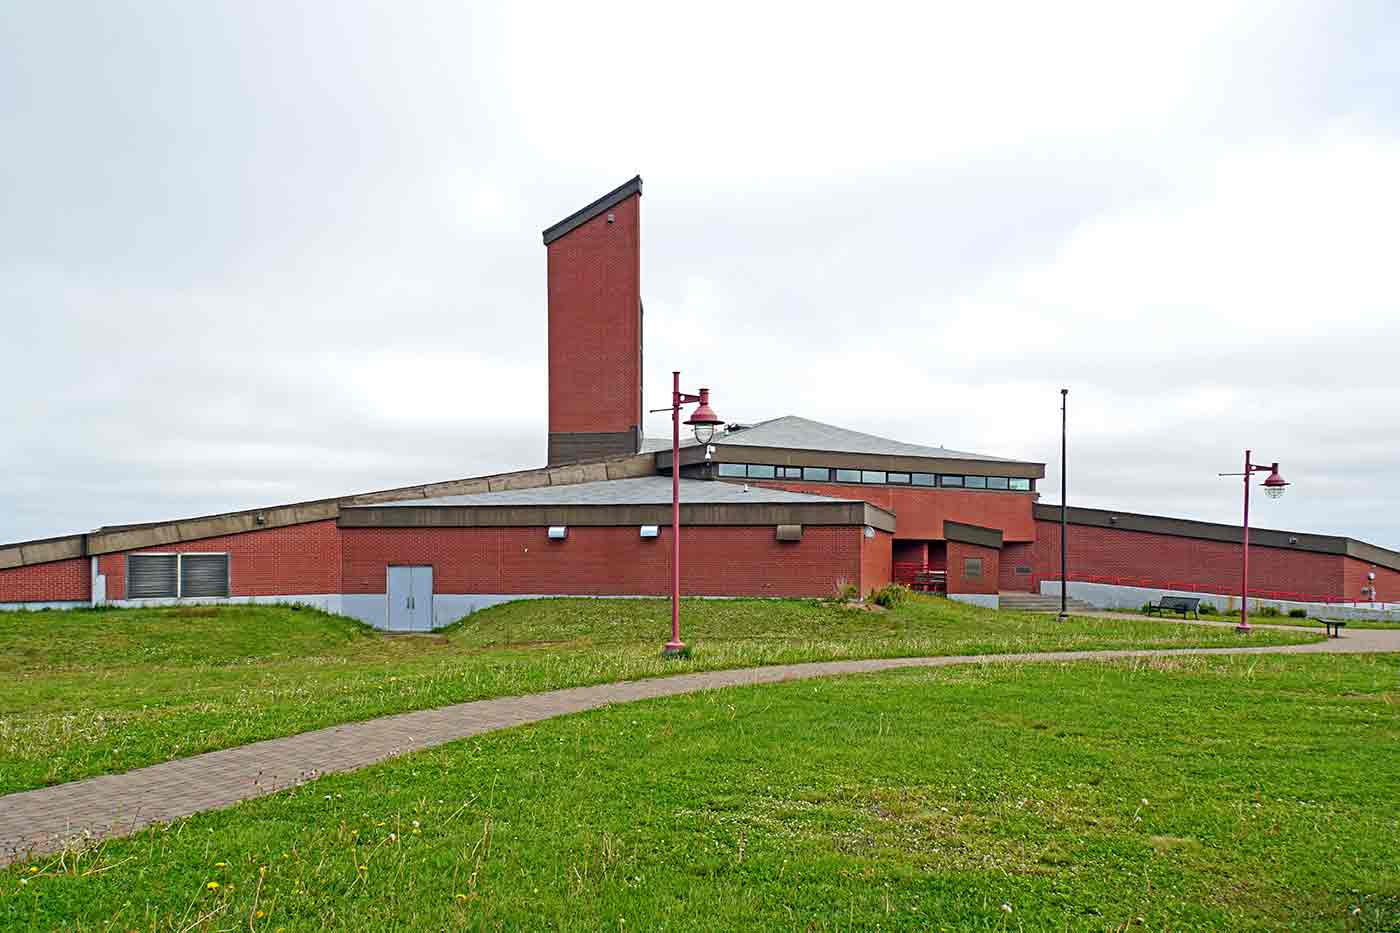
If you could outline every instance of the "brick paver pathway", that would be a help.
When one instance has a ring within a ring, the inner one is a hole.
[[[56,850],[76,841],[129,834],[151,823],[171,820],[276,792],[329,773],[354,770],[388,758],[478,734],[614,704],[727,687],[907,668],[1019,662],[1054,662],[1182,655],[1338,652],[1400,652],[1400,631],[1352,630],[1345,638],[1304,645],[1261,647],[1047,652],[1041,653],[833,661],[697,673],[552,691],[539,694],[478,701],[384,717],[193,756],[139,769],[0,797],[0,864]]]

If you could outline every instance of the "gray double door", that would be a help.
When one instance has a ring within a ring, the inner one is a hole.
[[[432,601],[433,587],[431,566],[388,566],[388,630],[401,632],[418,631],[431,631],[433,627],[433,610]]]

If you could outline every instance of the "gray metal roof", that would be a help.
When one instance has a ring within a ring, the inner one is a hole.
[[[768,447],[863,454],[987,461],[1026,462],[1007,458],[906,443],[815,421],[792,415],[788,415],[735,430],[728,430],[711,442],[717,445]]]
[[[365,508],[456,506],[516,506],[647,505],[670,504],[672,495],[671,480],[668,476],[656,476],[463,495],[394,501],[374,504]],[[680,484],[680,500],[683,504],[758,503],[824,503],[861,501],[855,498],[838,498],[800,493],[720,481],[681,479]]]
[[[672,439],[668,437],[643,437],[640,453],[653,453],[672,450]],[[681,437],[679,447],[684,448],[696,446],[697,442],[687,429],[687,434]]]

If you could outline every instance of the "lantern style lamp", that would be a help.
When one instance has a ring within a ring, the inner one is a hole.
[[[1277,499],[1281,497],[1289,483],[1282,478],[1279,472],[1278,463],[1276,462],[1271,465],[1271,472],[1262,484],[1266,495],[1270,498]]]
[[[709,403],[709,388],[700,388],[699,393],[699,405],[692,415],[683,423],[692,426],[695,438],[699,444],[706,445],[712,440],[718,427],[724,423],[715,413]]]

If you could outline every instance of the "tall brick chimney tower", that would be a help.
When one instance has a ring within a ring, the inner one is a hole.
[[[552,464],[636,453],[641,449],[642,401],[642,306],[640,292],[640,213],[641,179],[639,175],[542,232],[547,249],[549,405],[548,463]]]

